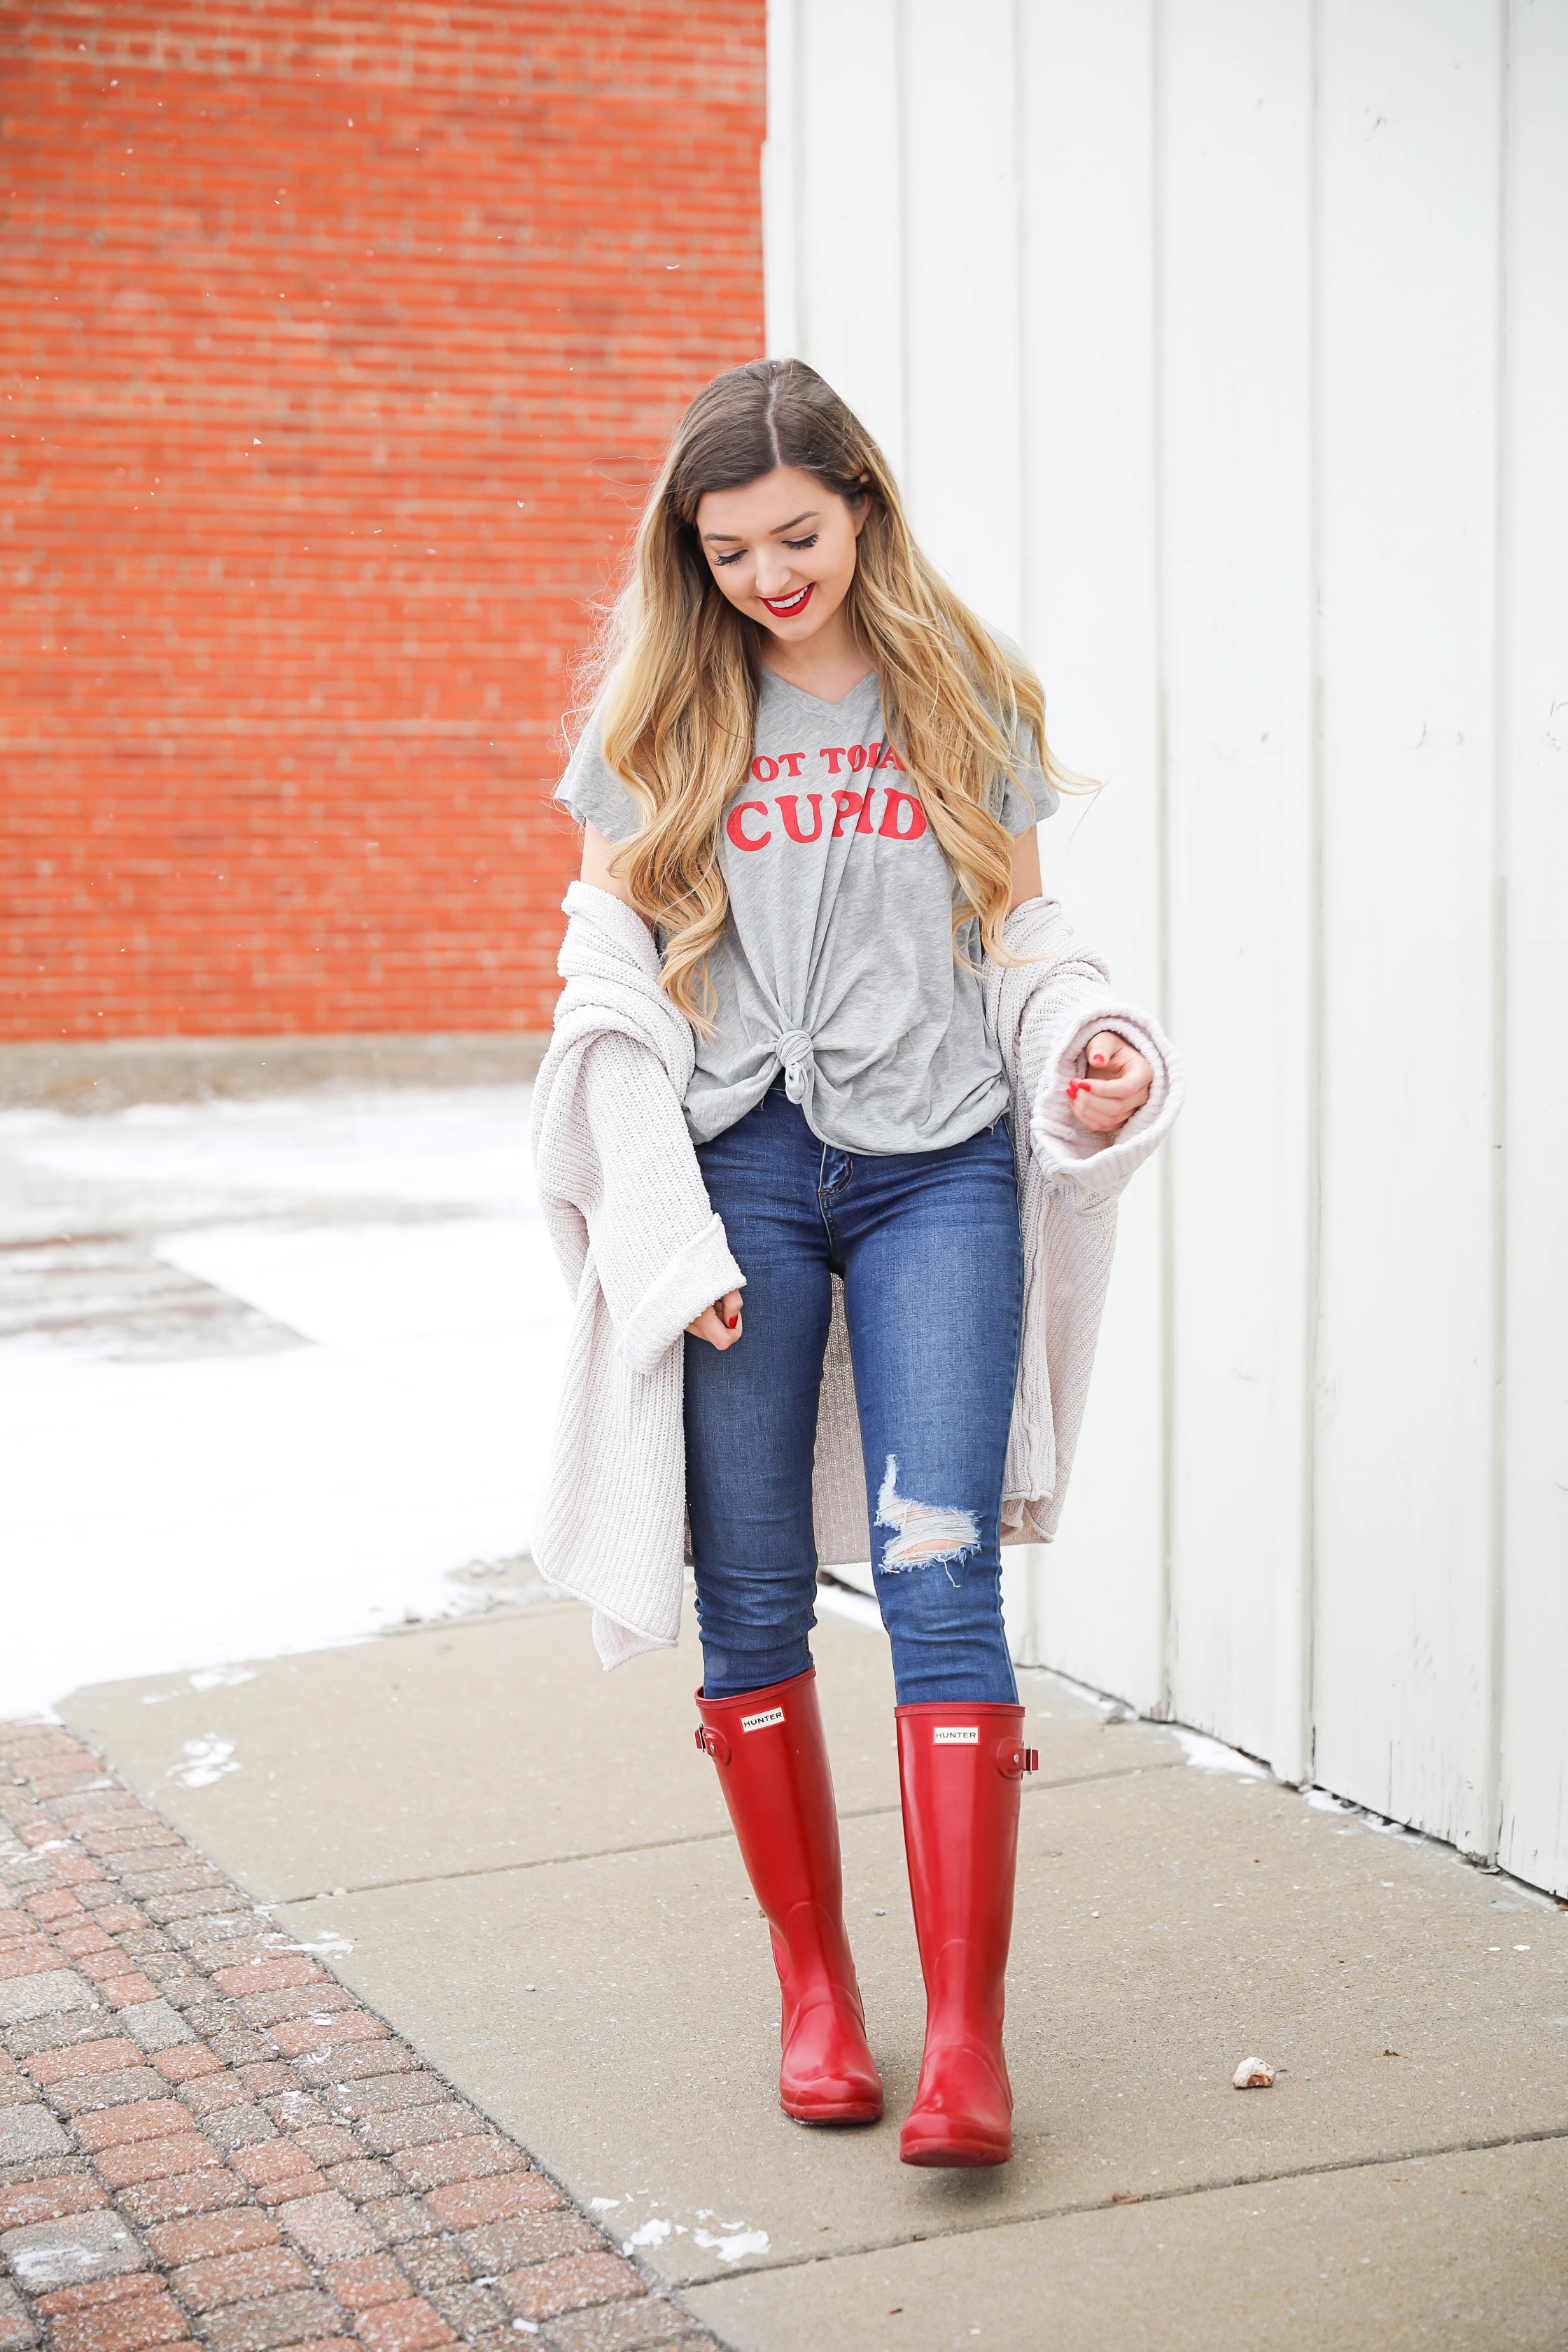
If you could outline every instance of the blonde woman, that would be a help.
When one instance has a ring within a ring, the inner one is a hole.
[[[791,2116],[821,2123],[875,2121],[883,2105],[842,1916],[837,1830],[809,1646],[818,1557],[813,1517],[814,1455],[836,1278],[847,1327],[877,1594],[893,1653],[906,1847],[929,2011],[924,2060],[900,2154],[914,2165],[993,2166],[1010,2155],[1012,2099],[1001,2040],[1021,1778],[1030,1762],[999,1602],[1001,1516],[1026,1287],[1007,1066],[986,1013],[981,966],[1016,963],[1001,935],[1010,911],[1041,892],[1034,825],[1057,805],[1039,683],[1017,651],[992,637],[920,554],[881,452],[830,387],[799,362],[759,362],[721,375],[694,399],[649,500],[605,655],[604,687],[557,794],[584,828],[582,882],[640,916],[658,946],[658,984],[693,1033],[683,1119],[708,1197],[742,1276],[685,1327],[684,1496],[703,1655],[700,1740],[715,1760],[751,1883],[770,1922],[784,2000],[781,2103]],[[1086,1150],[1116,1134],[1149,1098],[1151,1059],[1110,1026],[1082,1041],[1066,1092]]]

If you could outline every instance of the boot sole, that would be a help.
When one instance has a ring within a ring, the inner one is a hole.
[[[961,2140],[934,2137],[910,2143],[900,2142],[900,2160],[907,2165],[929,2168],[975,2168],[997,2167],[1009,2161],[1012,2154],[1011,2143],[1002,2147],[994,2142]]]
[[[882,2102],[869,2103],[826,2102],[822,2103],[787,2102],[780,2098],[781,2110],[792,2119],[805,2123],[828,2125],[860,2125],[881,2121],[884,2110]]]

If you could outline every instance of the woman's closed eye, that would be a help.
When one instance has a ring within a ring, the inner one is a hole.
[[[781,544],[793,551],[806,551],[816,544],[818,534],[815,532],[802,539],[784,541]],[[743,548],[728,553],[715,555],[712,560],[716,569],[730,565],[738,561],[746,551]]]

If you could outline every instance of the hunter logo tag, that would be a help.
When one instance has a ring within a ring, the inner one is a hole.
[[[782,1707],[775,1707],[752,1716],[744,1716],[741,1718],[742,1729],[747,1732],[784,1723],[784,1715]]]
[[[933,1745],[978,1745],[979,1732],[976,1726],[937,1727],[933,1733]]]

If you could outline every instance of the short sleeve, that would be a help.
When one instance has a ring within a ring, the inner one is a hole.
[[[1020,720],[1014,740],[1016,778],[1004,778],[1000,800],[994,805],[994,814],[1008,834],[1017,836],[1051,815],[1058,804],[1058,795],[1045,776],[1040,761],[1038,742],[1033,728]],[[1021,662],[1025,657],[1020,647],[1009,637],[994,630],[993,642],[1007,656]]]
[[[1026,724],[1020,727],[1016,741],[1016,782],[1011,775],[1005,780],[998,817],[1007,832],[1016,837],[1050,815],[1058,804],[1058,795],[1042,771],[1035,731]]]
[[[552,798],[580,824],[590,824],[612,844],[618,845],[640,829],[642,815],[627,786],[607,764],[603,755],[600,714],[596,709],[585,726]]]

